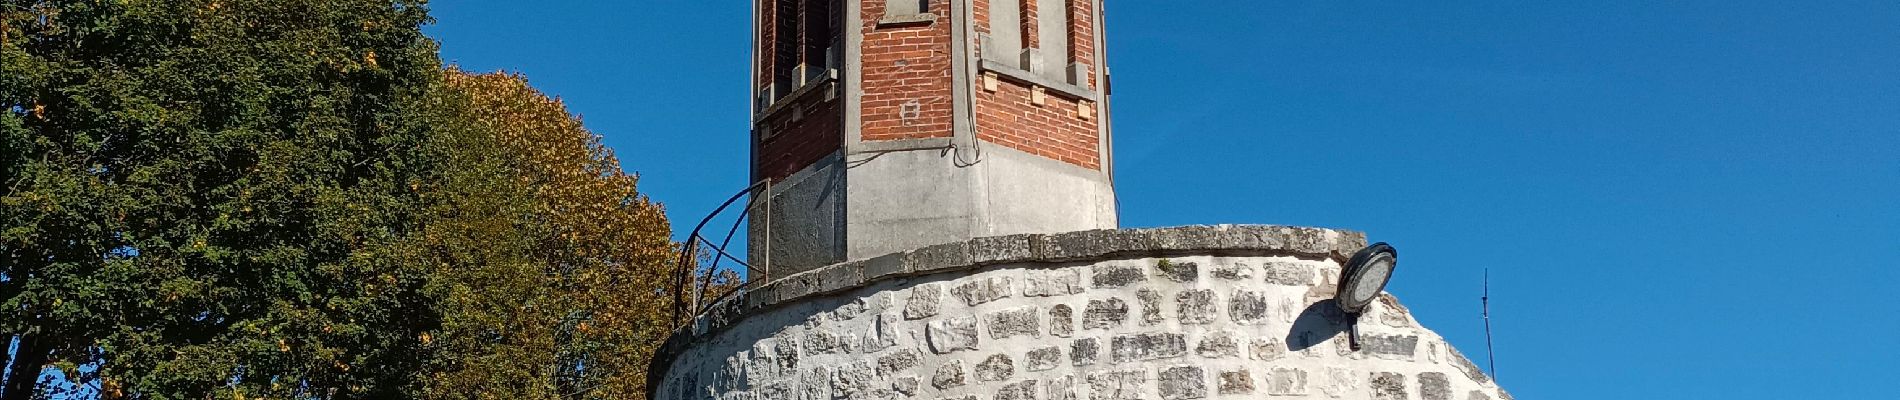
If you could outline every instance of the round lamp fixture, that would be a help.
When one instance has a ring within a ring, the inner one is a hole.
[[[1377,297],[1388,283],[1394,272],[1397,262],[1396,250],[1386,243],[1380,242],[1367,247],[1357,252],[1350,260],[1343,271],[1336,298],[1338,304],[1347,314],[1357,315],[1363,312]]]

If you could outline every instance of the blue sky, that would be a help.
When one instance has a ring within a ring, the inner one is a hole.
[[[1110,65],[1115,75],[1116,158],[1122,217],[1125,226],[1242,223],[1314,225],[1362,230],[1401,249],[1403,265],[1391,288],[1426,323],[1476,359],[1485,353],[1478,298],[1485,269],[1491,269],[1499,378],[1508,389],[1526,399],[1671,398],[1885,398],[1900,375],[1900,303],[1892,297],[1900,282],[1900,59],[1900,4],[1889,0],[1785,1],[1392,2],[1312,1],[1109,1],[1108,5]],[[695,0],[511,2],[464,0],[434,4],[444,56],[470,70],[519,70],[541,89],[561,97],[642,177],[643,190],[667,206],[676,226],[689,225],[747,182],[748,2]]]

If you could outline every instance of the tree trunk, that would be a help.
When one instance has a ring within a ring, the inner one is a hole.
[[[51,352],[49,341],[44,339],[44,335],[21,335],[18,350],[12,358],[4,384],[0,389],[0,400],[31,400],[36,392],[39,378]]]

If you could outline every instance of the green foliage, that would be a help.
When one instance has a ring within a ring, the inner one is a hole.
[[[106,398],[128,393],[151,399],[223,397],[380,398],[409,396],[421,387],[416,378],[431,356],[418,337],[439,327],[439,311],[424,293],[434,269],[412,263],[407,241],[419,231],[429,204],[415,188],[444,169],[442,156],[430,153],[431,132],[418,113],[441,77],[434,47],[417,28],[429,18],[421,1],[74,0],[9,0],[0,6],[0,153],[0,273],[8,278],[0,286],[0,333],[27,338],[22,354],[62,365],[98,363],[104,367],[85,380],[99,382]]]

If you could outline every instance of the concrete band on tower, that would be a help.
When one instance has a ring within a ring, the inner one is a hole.
[[[1362,233],[1314,228],[1232,225],[1015,235],[976,239],[828,266],[781,279],[725,300],[672,336],[656,354],[649,375],[650,398],[666,400],[705,399],[1187,399],[1267,395],[1295,399],[1351,398],[1453,400],[1511,398],[1478,368],[1417,321],[1390,295],[1383,296],[1360,320],[1364,351],[1349,350],[1344,335],[1348,318],[1332,302],[1342,262],[1367,243]]]

